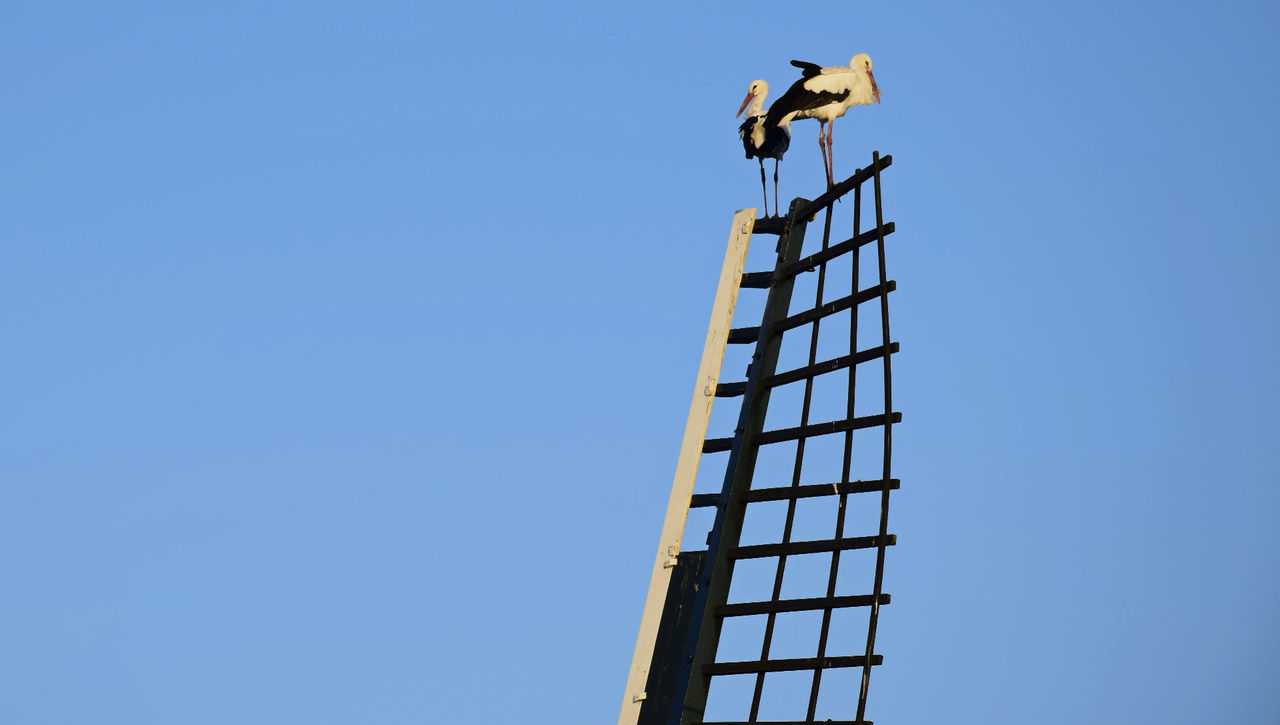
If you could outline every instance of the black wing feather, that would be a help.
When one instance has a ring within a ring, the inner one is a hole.
[[[751,139],[751,134],[756,123],[764,119],[754,116],[748,116],[744,122],[740,125],[739,130],[740,139],[742,140],[747,159],[753,158],[755,154],[755,149]]]
[[[842,102],[850,95],[848,90],[837,93],[825,91],[814,91],[806,88],[804,84],[807,79],[797,81],[776,101],[770,106],[765,123],[770,126],[777,126],[784,116],[792,112],[808,111],[828,104]]]
[[[820,74],[823,67],[817,64],[793,59],[789,62],[794,66],[802,70],[802,77],[806,79]]]

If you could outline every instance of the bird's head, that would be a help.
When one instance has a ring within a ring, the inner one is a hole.
[[[869,56],[865,53],[861,53],[853,56],[850,62],[850,67],[856,71],[861,71],[865,73],[871,85],[872,92],[876,103],[880,103],[880,95],[872,70],[872,62]]]
[[[768,85],[766,81],[762,80],[754,80],[749,86],[748,92],[736,116],[741,116],[754,99],[761,98],[761,105],[768,92]]]

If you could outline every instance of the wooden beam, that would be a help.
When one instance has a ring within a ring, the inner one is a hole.
[[[670,584],[672,571],[679,553],[712,406],[715,395],[754,222],[756,208],[748,208],[737,212],[734,216],[692,398],[665,517],[651,574],[651,578],[618,721],[618,725],[636,725],[644,699],[664,604]]]

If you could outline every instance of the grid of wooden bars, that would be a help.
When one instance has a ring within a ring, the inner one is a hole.
[[[728,334],[728,345],[755,345],[746,381],[718,383],[716,398],[743,398],[734,436],[704,440],[703,453],[730,452],[720,493],[694,494],[690,507],[715,507],[715,516],[697,572],[683,656],[674,677],[670,712],[651,712],[649,720],[677,725],[726,725],[759,721],[766,678],[775,672],[810,672],[807,708],[789,719],[769,723],[864,723],[871,669],[884,661],[874,648],[881,606],[891,601],[882,588],[886,549],[897,541],[888,530],[889,494],[900,486],[891,474],[892,427],[902,416],[892,408],[891,361],[899,346],[889,338],[888,299],[897,284],[886,277],[885,239],[895,228],[883,219],[880,176],[893,158],[875,153],[870,164],[813,201],[794,200],[786,217],[755,220],[754,234],[778,234],[777,259],[774,271],[743,274],[741,289],[768,289],[761,325],[734,329]],[[703,721],[713,677],[744,675],[755,678],[746,720]],[[812,656],[776,658],[771,655],[779,615],[796,612],[822,612]],[[717,661],[722,624],[732,617],[764,617],[758,659]],[[783,594],[788,559],[823,553],[830,558],[824,596],[784,598]],[[817,712],[824,671],[852,667],[862,671],[857,695],[845,697],[853,720],[836,720]],[[772,586],[768,599],[729,602],[734,563],[749,559],[774,559]],[[843,436],[843,455],[839,475],[832,471],[826,483],[801,483],[807,443],[822,436]],[[830,496],[836,503],[835,525],[829,538],[793,540],[798,501]],[[741,546],[740,539],[749,505],[785,501],[786,515],[776,541]],[[848,396],[843,417],[816,422],[810,419],[816,380],[832,375],[846,376]],[[874,574],[864,593],[836,595],[842,553],[856,550],[874,550]],[[788,484],[754,486],[757,457],[762,447],[788,443],[795,445]],[[792,427],[764,429],[771,392],[789,385],[803,386],[799,418]],[[878,365],[882,367],[883,405],[873,414],[854,415],[859,367]],[[883,446],[878,479],[853,480],[854,436],[879,434]],[[853,608],[868,609],[866,640],[833,642],[830,636],[833,612]],[[819,360],[819,341],[824,322],[841,312],[848,313],[848,353]],[[878,527],[873,531],[848,531],[846,514],[854,496],[859,505],[870,505],[879,493]],[[783,337],[787,334],[807,336],[807,362],[793,369],[777,371]],[[847,294],[831,301],[823,298],[829,286],[828,265],[847,258],[851,272]],[[831,243],[834,204],[852,195],[852,234]],[[815,273],[816,280],[813,305],[797,312],[789,311],[797,277]],[[820,212],[824,217],[820,248],[802,257],[806,227]],[[861,250],[875,244],[877,266],[869,286],[861,287]],[[870,183],[874,201],[874,227],[862,229],[863,185]],[[859,330],[859,308],[879,306],[879,330]],[[876,339],[875,344],[859,349],[859,336]]]

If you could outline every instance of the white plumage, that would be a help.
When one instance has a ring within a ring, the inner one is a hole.
[[[764,214],[768,217],[767,194],[763,159],[772,157],[775,161],[774,179],[775,183],[775,215],[778,208],[777,192],[778,176],[778,163],[789,148],[790,138],[789,126],[767,125],[763,105],[769,91],[768,83],[763,80],[755,80],[749,86],[747,95],[737,115],[742,116],[743,110],[747,111],[747,117],[738,129],[747,159],[755,158],[759,160],[764,201]]]
[[[792,65],[802,69],[802,79],[793,84],[770,108],[764,124],[789,128],[790,121],[813,117],[821,123],[819,141],[822,152],[829,186],[833,184],[832,136],[834,121],[854,105],[869,105],[880,102],[880,94],[872,70],[872,61],[866,53],[853,55],[848,66],[835,66],[821,67],[816,64],[793,60]]]

